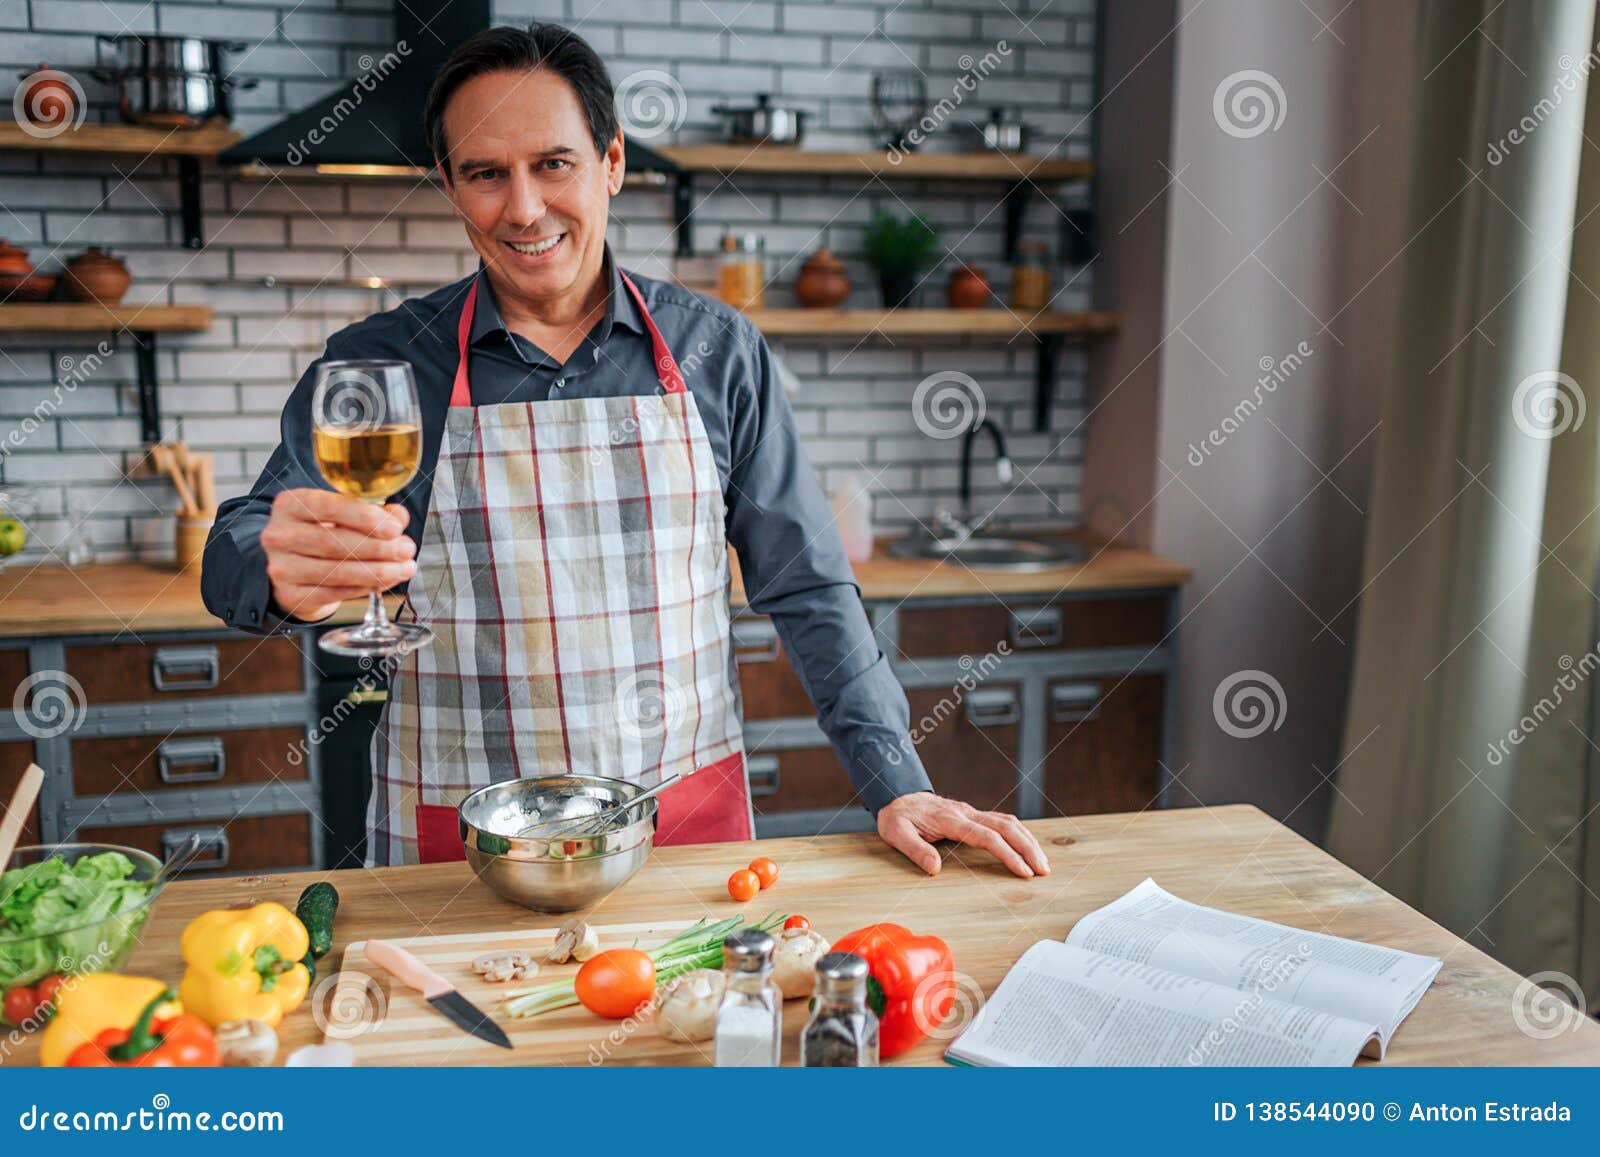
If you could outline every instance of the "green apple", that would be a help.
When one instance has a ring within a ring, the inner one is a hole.
[[[27,539],[27,531],[21,522],[13,518],[0,518],[0,557],[6,557],[19,553],[25,546]]]

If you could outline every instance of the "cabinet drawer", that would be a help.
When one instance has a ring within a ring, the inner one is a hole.
[[[1044,815],[1075,815],[1139,810],[1154,806],[1158,790],[1162,730],[1164,678],[1158,675],[1059,680],[1047,686],[1048,723],[1043,777]]]
[[[784,654],[776,629],[770,619],[758,616],[739,616],[732,621],[731,628],[743,702],[744,719],[760,719],[815,716],[815,709]]]
[[[987,684],[964,692],[960,687],[913,689],[907,692],[917,750],[936,791],[984,810],[1014,811],[1017,807],[1018,765],[1020,753],[1020,688],[1010,684]]]
[[[0,742],[0,809],[4,808],[21,780],[23,773],[34,758],[33,745],[30,741]],[[37,801],[24,821],[17,847],[41,843],[40,811]],[[4,870],[5,864],[0,861],[0,870]]]
[[[67,669],[82,687],[87,704],[261,694],[293,694],[305,689],[299,642],[290,638],[232,638],[218,640],[154,644],[74,644],[65,647]]]
[[[312,861],[311,816],[303,813],[273,816],[254,816],[214,822],[197,821],[181,824],[149,824],[82,829],[81,839],[115,844],[140,848],[162,859],[183,845],[191,831],[202,834],[202,852],[184,875],[237,872],[310,866]]]
[[[18,688],[26,679],[29,673],[28,653],[24,650],[0,650],[0,692],[4,697],[4,703],[12,703]]]
[[[746,766],[754,810],[757,815],[820,809],[844,809],[860,806],[853,786],[830,746],[746,753]]]
[[[1003,643],[1015,652],[1158,645],[1166,633],[1166,597],[1146,597],[1040,600],[1036,603],[1016,602],[1004,607],[992,604],[951,607],[902,607],[898,614],[898,650],[904,658],[987,654]]]
[[[296,767],[287,754],[304,743],[305,734],[302,728],[280,727],[191,734],[137,736],[75,740],[72,745],[73,787],[77,796],[105,795],[128,791],[145,793],[201,785],[228,785],[303,780],[307,777],[304,757]]]

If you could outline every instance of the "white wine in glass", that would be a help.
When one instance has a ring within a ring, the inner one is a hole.
[[[414,477],[421,460],[421,429],[418,400],[411,365],[405,361],[325,361],[318,366],[312,405],[312,426],[315,457],[323,477],[337,491],[380,507]],[[338,655],[377,657],[409,652],[432,641],[431,631],[416,623],[393,623],[387,616],[380,589],[370,593],[367,612],[361,625],[326,632],[319,641],[320,648]]]

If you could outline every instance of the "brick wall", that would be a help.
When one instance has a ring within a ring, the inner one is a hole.
[[[47,273],[89,244],[113,246],[136,274],[128,300],[211,304],[217,317],[211,332],[162,338],[158,355],[165,427],[197,447],[216,451],[221,497],[246,490],[277,440],[277,416],[289,388],[331,331],[398,300],[389,293],[332,286],[265,288],[260,279],[394,278],[416,293],[471,271],[475,259],[435,187],[319,180],[250,181],[205,168],[206,248],[190,252],[179,245],[175,163],[46,153],[0,153],[0,236],[24,246]],[[671,72],[685,91],[687,114],[680,129],[648,143],[714,138],[713,104],[771,91],[817,112],[808,144],[821,148],[873,147],[868,84],[875,68],[924,70],[931,102],[956,92],[965,54],[980,58],[1004,39],[1008,50],[927,148],[960,148],[959,122],[982,119],[989,104],[1018,105],[1043,142],[1065,139],[1064,155],[1089,155],[1086,113],[1092,103],[1093,0],[920,0],[861,4],[752,0],[518,0],[496,7],[501,23],[537,16],[572,23],[603,53],[618,84],[644,69]],[[919,432],[910,407],[916,383],[935,370],[958,369],[978,380],[1029,481],[1003,502],[1002,515],[1041,524],[1078,522],[1082,359],[1064,357],[1054,433],[1031,432],[1032,345],[880,340],[828,344],[784,342],[779,353],[802,381],[794,408],[813,460],[830,488],[853,470],[876,476],[874,510],[881,527],[905,527],[955,503],[959,441],[932,441]],[[58,546],[71,519],[84,523],[103,558],[170,554],[175,497],[165,483],[123,477],[139,438],[132,352],[125,340],[89,374],[78,368],[96,338],[6,339],[0,346],[0,437],[12,440],[5,478],[39,488],[32,555]],[[261,83],[237,98],[236,128],[249,132],[349,81],[359,55],[392,48],[387,0],[188,4],[129,0],[0,0],[0,71],[47,63],[79,76],[92,101],[91,119],[114,119],[107,90],[82,73],[95,59],[94,32],[145,31],[235,37],[250,42],[235,71]],[[793,304],[787,288],[807,253],[822,243],[849,259],[859,305],[876,305],[876,283],[854,258],[861,226],[877,206],[922,212],[939,225],[951,256],[977,260],[1002,285],[1000,187],[751,177],[704,186],[696,224],[699,249],[710,251],[724,223],[766,235],[772,280],[768,305]],[[667,194],[629,187],[613,206],[612,239],[625,265],[660,277],[672,267]],[[1056,269],[1059,308],[1089,305],[1089,269]],[[1024,235],[1054,241],[1059,217],[1053,206],[1035,198]],[[986,466],[978,472],[979,491],[994,500],[1007,493]],[[931,303],[943,299],[944,270],[927,281]]]

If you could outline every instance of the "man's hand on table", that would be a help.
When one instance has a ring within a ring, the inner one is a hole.
[[[405,531],[411,513],[401,504],[379,507],[333,491],[308,488],[283,491],[275,497],[269,519],[260,536],[275,606],[295,619],[314,621],[331,615],[341,602],[393,587],[410,579],[415,573],[415,544]]]
[[[1025,878],[1050,873],[1049,862],[1036,839],[1012,814],[981,811],[965,803],[924,791],[897,797],[878,811],[877,828],[881,838],[930,875],[937,874],[943,862],[932,841],[948,838],[985,849],[998,858],[1014,874]]]

